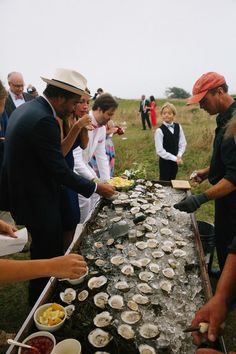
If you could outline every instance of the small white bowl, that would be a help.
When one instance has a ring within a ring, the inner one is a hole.
[[[54,349],[56,344],[56,340],[53,334],[50,333],[45,331],[40,331],[33,333],[24,339],[22,343],[26,344],[30,339],[35,338],[41,336],[47,337],[51,339],[53,343],[53,348],[51,352],[51,354],[52,354],[53,349]],[[23,348],[19,348],[18,350],[18,354],[21,354]]]
[[[34,314],[34,321],[37,328],[41,331],[45,331],[54,332],[63,326],[64,323],[66,319],[66,315],[67,316],[65,308],[61,305],[60,306],[62,311],[64,311],[64,317],[61,322],[55,325],[50,326],[48,325],[42,324],[39,322],[39,318],[47,308],[48,308],[54,303],[48,303],[43,305],[42,305],[39,307],[37,309]]]
[[[58,343],[54,348],[51,354],[81,354],[81,346],[80,342],[74,339],[67,339]]]
[[[73,279],[66,279],[69,283],[73,285],[77,285],[83,282],[87,276],[88,274],[88,267],[86,273],[79,278]]]

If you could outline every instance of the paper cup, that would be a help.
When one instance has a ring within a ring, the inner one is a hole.
[[[74,339],[67,339],[58,343],[54,348],[51,354],[81,354],[81,346],[80,342]]]

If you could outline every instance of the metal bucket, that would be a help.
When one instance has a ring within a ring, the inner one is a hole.
[[[209,271],[210,273],[213,260],[215,245],[215,238],[214,225],[207,222],[198,220],[197,223],[198,228],[201,241],[205,256],[205,260],[207,265],[208,265],[208,273]]]

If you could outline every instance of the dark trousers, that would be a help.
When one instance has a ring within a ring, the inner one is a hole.
[[[37,227],[28,227],[26,226],[31,235],[32,240],[30,249],[31,255],[31,259],[46,259],[54,257],[63,255],[63,235],[61,223],[60,218],[56,221],[55,219],[48,225],[44,227],[43,226]],[[29,285],[29,304],[33,306],[37,300],[49,279],[50,278],[40,278],[38,279],[30,280]]]
[[[141,117],[143,129],[146,130],[146,121],[149,128],[150,129],[151,129],[151,125],[149,117],[149,113],[147,111],[146,113],[142,112],[141,113]]]
[[[228,253],[228,247],[231,243],[233,239],[236,235],[236,192],[234,192],[226,196],[215,201],[215,227],[216,247],[217,255],[219,266],[222,272]]]
[[[165,160],[161,158],[159,160],[159,170],[160,180],[167,181],[174,180],[176,177],[178,170],[178,166],[176,162],[169,160]]]

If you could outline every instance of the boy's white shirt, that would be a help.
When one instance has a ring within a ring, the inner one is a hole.
[[[100,127],[96,128],[92,131],[88,131],[88,135],[89,139],[87,147],[84,150],[79,147],[73,150],[74,162],[74,171],[81,176],[85,178],[90,180],[98,177],[95,172],[89,164],[89,162],[94,154],[95,155],[98,168],[100,176],[100,179],[105,181],[110,179],[110,169],[108,159],[106,153],[105,147],[106,133],[106,129],[104,125]],[[92,111],[90,111],[89,114],[94,125],[97,126],[97,122],[94,116]]]
[[[163,147],[163,133],[161,129],[159,128],[156,130],[154,138],[155,140],[155,146],[157,155],[166,160],[176,161],[177,159],[177,155],[179,158],[180,156],[181,158],[185,151],[187,143],[186,140],[183,130],[180,124],[179,123],[180,131],[178,148],[178,152],[176,156],[166,151]],[[170,127],[168,127],[172,134],[174,133],[174,128]],[[168,125],[164,122],[162,123],[166,126]]]

